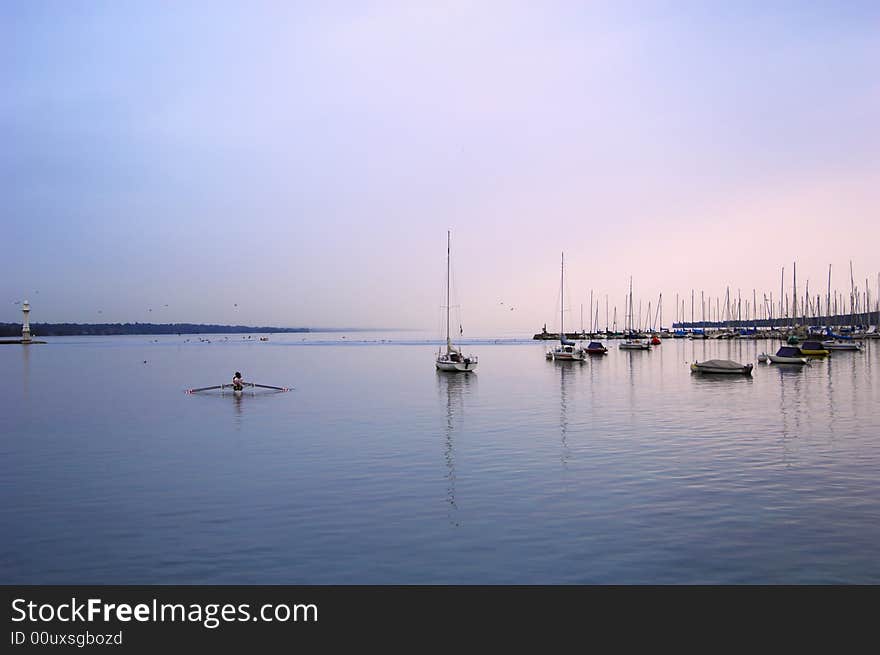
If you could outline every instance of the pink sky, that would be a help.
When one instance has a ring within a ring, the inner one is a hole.
[[[859,286],[877,291],[880,189],[880,32],[877,5],[767,8],[761,3],[641,3],[629,10],[614,3],[389,3],[298,6],[268,1],[251,6],[193,3],[166,13],[150,3],[93,7],[3,7],[0,11],[4,60],[0,126],[7,138],[0,160],[5,203],[1,321],[18,321],[16,301],[28,296],[35,321],[173,321],[292,325],[404,327],[437,330],[444,291],[446,229],[452,229],[457,298],[466,335],[527,334],[556,323],[560,251],[566,251],[571,325],[578,326],[591,289],[621,307],[630,275],[645,306],[664,293],[664,322],[674,315],[675,292],[723,296],[725,288],[778,292],[780,268],[797,260],[799,281],[824,294],[828,263],[834,265],[834,286],[848,293],[850,260]]]

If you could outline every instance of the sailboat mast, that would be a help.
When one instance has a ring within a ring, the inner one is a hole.
[[[563,328],[564,322],[564,251],[561,258],[561,279],[560,302],[560,309],[561,313],[560,322],[560,339],[563,340],[565,339],[564,327]]]
[[[851,294],[850,301],[851,299],[850,323],[850,328],[852,328],[854,321],[854,314],[855,310],[854,308],[855,292],[853,274],[852,261],[850,261],[851,285]]]
[[[632,276],[630,280],[629,297],[629,323],[627,327],[630,332],[632,331],[633,310],[632,291]]]
[[[451,350],[450,321],[450,261],[451,239],[451,231],[448,231],[447,254],[447,316],[447,351]]]
[[[828,281],[827,289],[826,306],[826,316],[829,317],[831,316],[831,277],[832,269],[831,264],[829,264]],[[826,325],[830,322],[826,319]]]
[[[780,323],[781,327],[781,320],[783,316],[783,309],[784,287],[784,265],[782,268],[781,277],[780,292],[779,301],[780,305],[779,309]]]

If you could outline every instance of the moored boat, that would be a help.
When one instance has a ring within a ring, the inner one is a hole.
[[[607,354],[607,349],[604,344],[598,341],[591,341],[585,349],[588,354]]]
[[[769,355],[769,358],[772,363],[783,364],[806,365],[809,363],[806,357],[801,352],[799,347],[793,346],[781,346],[775,355]]]
[[[626,321],[627,325],[625,333],[625,340],[619,344],[619,349],[626,350],[650,350],[650,342],[642,340],[642,335],[635,331],[632,324],[633,316],[632,285],[632,278],[630,278],[630,285]]]
[[[806,340],[799,346],[802,354],[813,357],[823,357],[829,355],[830,351],[823,346],[822,342],[811,340]]]
[[[822,346],[829,351],[861,351],[861,344],[852,341],[834,340],[828,340],[821,342]]]
[[[584,361],[586,358],[586,351],[574,341],[567,339],[565,334],[563,325],[564,321],[564,252],[561,261],[560,296],[560,344],[556,346],[551,350],[546,352],[546,359],[554,361]]]
[[[709,360],[702,362],[695,362],[690,365],[693,372],[706,373],[751,375],[753,364],[743,364],[730,360]]]
[[[450,331],[450,266],[451,232],[447,233],[447,288],[446,311],[446,351],[439,350],[435,362],[436,368],[441,371],[456,372],[470,372],[476,369],[478,362],[478,357],[471,355],[464,356],[458,348],[452,343]]]
[[[566,340],[562,340],[560,344],[546,353],[546,359],[556,361],[581,361],[585,360],[586,356],[584,349],[579,347],[576,343]]]

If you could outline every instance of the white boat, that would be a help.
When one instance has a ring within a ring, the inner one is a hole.
[[[448,230],[447,239],[447,292],[446,315],[446,351],[439,350],[435,362],[436,368],[441,371],[460,372],[470,372],[475,370],[479,359],[473,355],[463,355],[458,347],[452,344],[450,330],[450,266],[451,232]]]
[[[822,346],[827,350],[832,351],[840,350],[841,351],[861,351],[861,344],[852,341],[834,340],[827,340],[822,342]]]
[[[586,359],[586,354],[584,350],[574,342],[567,340],[561,340],[560,345],[547,352],[545,357],[549,360],[560,361],[582,361]]]
[[[632,295],[632,278],[630,279],[629,304],[627,318],[627,326],[625,330],[626,336],[625,340],[619,344],[619,349],[624,350],[650,350],[650,342],[638,338],[638,333],[632,328],[632,308],[633,304]]]
[[[563,320],[564,316],[564,253],[562,254],[560,305],[561,314],[560,321],[560,344],[546,353],[546,359],[556,361],[584,361],[587,356],[586,351],[575,342],[567,339],[564,330]]]
[[[763,353],[759,354],[757,358],[760,363],[767,363],[769,360],[769,355],[765,353],[761,352]]]
[[[693,372],[705,373],[732,374],[750,375],[754,366],[750,363],[744,365],[731,360],[708,360],[704,362],[695,362],[690,366]]]
[[[781,346],[775,355],[769,355],[769,358],[772,363],[783,364],[805,365],[809,365],[809,362],[807,358],[801,354],[800,348],[796,346]]]

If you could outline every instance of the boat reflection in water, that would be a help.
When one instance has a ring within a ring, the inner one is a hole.
[[[475,390],[477,382],[477,375],[448,375],[443,373],[438,369],[436,377],[440,396],[445,399],[444,451],[447,485],[446,501],[447,505],[447,517],[450,523],[457,528],[460,524],[458,517],[458,507],[456,497],[455,441],[455,433],[462,430],[464,414],[464,397]]]

